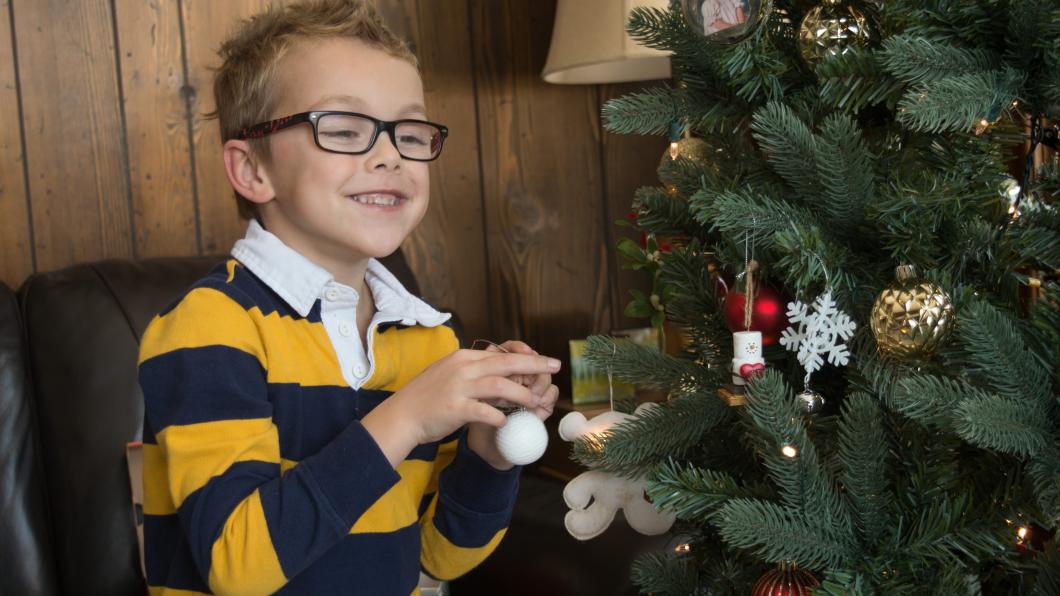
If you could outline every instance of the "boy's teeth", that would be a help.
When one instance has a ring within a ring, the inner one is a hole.
[[[360,203],[372,205],[392,206],[396,204],[398,200],[398,198],[392,195],[378,194],[362,194],[360,195],[352,195],[354,200]]]

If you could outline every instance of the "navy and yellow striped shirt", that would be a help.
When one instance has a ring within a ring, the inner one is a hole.
[[[319,297],[298,310],[239,260],[229,259],[196,284],[148,326],[140,346],[140,381],[145,397],[144,452],[144,531],[147,580],[152,594],[190,594],[195,593],[416,594],[420,569],[441,580],[464,574],[491,553],[504,535],[517,489],[518,468],[498,472],[468,449],[461,431],[437,443],[420,445],[394,470],[359,421],[368,412],[437,359],[459,347],[453,331],[447,325],[423,326],[414,314],[378,312],[369,331],[368,372],[362,380],[344,373],[339,354],[322,321]]]

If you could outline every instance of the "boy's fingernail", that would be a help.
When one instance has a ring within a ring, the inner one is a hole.
[[[549,370],[554,371],[558,371],[561,366],[561,362],[557,359],[549,358],[547,362]]]

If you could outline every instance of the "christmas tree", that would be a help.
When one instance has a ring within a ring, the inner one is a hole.
[[[636,192],[631,219],[647,240],[620,242],[618,252],[653,279],[651,295],[637,293],[626,311],[681,335],[681,350],[667,354],[601,335],[590,339],[589,360],[621,380],[666,392],[667,400],[630,420],[575,442],[573,456],[588,468],[647,481],[647,495],[657,507],[676,516],[675,548],[640,558],[632,573],[642,591],[659,594],[798,594],[817,585],[815,594],[1060,594],[1060,378],[1060,215],[1053,201],[1060,191],[1060,168],[1031,160],[1039,143],[1055,147],[1060,110],[1060,4],[1055,0],[750,1],[729,16],[711,0],[684,0],[666,10],[635,8],[627,31],[642,44],[671,52],[675,82],[610,101],[603,108],[611,132],[668,135],[673,142],[659,169],[661,185]]]

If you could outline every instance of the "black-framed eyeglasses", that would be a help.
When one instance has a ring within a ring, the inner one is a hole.
[[[448,130],[446,126],[424,120],[408,119],[385,121],[360,113],[336,111],[309,111],[257,124],[242,130],[239,135],[240,139],[260,138],[300,123],[307,122],[313,126],[315,144],[325,151],[346,154],[362,154],[371,150],[381,133],[385,131],[401,157],[414,161],[432,161],[440,155]]]

